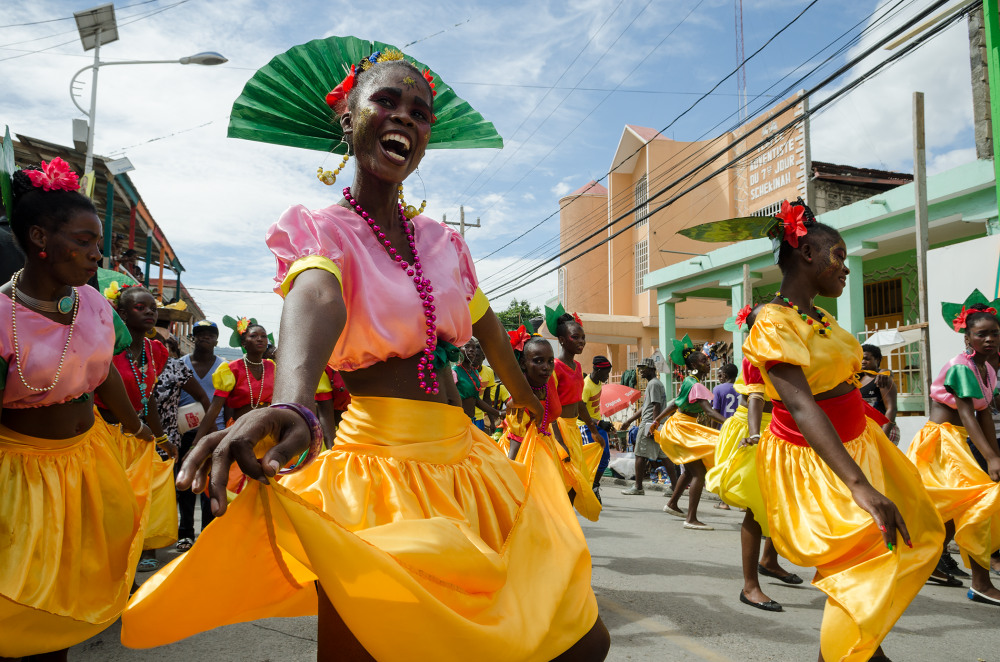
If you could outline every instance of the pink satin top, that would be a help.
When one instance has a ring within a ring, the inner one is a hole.
[[[6,386],[3,393],[3,407],[12,409],[41,407],[67,402],[95,390],[106,379],[112,360],[115,338],[112,307],[102,294],[91,286],[78,287],[79,307],[73,333],[58,382],[52,389],[40,393],[28,389],[20,379],[15,361],[11,315],[12,299],[8,296],[0,294],[0,355],[8,366]],[[43,388],[51,384],[55,376],[70,327],[54,322],[19,303],[16,310],[18,339],[22,373],[32,387]]]
[[[280,295],[292,286],[285,280],[295,272],[294,263],[302,258],[317,256],[328,259],[338,270],[347,312],[346,322],[328,364],[338,371],[354,371],[394,357],[408,358],[424,350],[426,338],[423,306],[412,280],[389,255],[367,224],[356,212],[337,205],[311,211],[299,204],[288,209],[267,232],[266,243],[277,259],[277,291]],[[433,291],[438,338],[457,346],[465,344],[471,338],[473,321],[469,305],[478,294],[478,282],[470,252],[461,235],[424,215],[413,218],[415,242],[425,277],[430,279]]]
[[[994,390],[997,385],[997,376],[994,370],[987,365],[987,383],[984,384],[980,373],[971,357],[963,352],[946,363],[932,383],[930,393],[932,399],[953,409],[957,409],[956,395],[946,389],[944,384],[946,376],[951,368],[957,365],[966,367],[973,373],[982,393],[984,394],[984,398],[972,398],[972,403],[976,412],[988,408],[993,397]]]

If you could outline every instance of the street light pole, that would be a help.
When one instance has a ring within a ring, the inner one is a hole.
[[[95,130],[97,91],[98,76],[100,64],[99,58],[101,41],[101,29],[99,26],[96,31],[96,44],[94,50],[94,57],[90,109],[88,115],[88,130],[86,158],[84,172],[85,175],[93,170],[93,145]]]

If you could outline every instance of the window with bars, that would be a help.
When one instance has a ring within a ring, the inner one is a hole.
[[[629,348],[627,355],[627,368],[633,371],[636,367],[638,362],[638,351],[631,348]]]
[[[566,304],[566,268],[565,267],[558,269],[558,299],[559,303],[565,306]]]
[[[901,277],[864,284],[864,297],[865,317],[870,318],[894,315],[902,315],[904,311],[903,291]]]
[[[647,224],[649,218],[644,218],[648,213],[648,193],[647,178],[644,174],[636,183],[634,189],[634,206],[636,207],[635,216],[636,220],[643,218],[637,225],[637,228]]]
[[[640,294],[644,291],[643,282],[643,278],[648,272],[649,261],[648,258],[648,240],[644,239],[634,246],[635,285],[635,294]]]

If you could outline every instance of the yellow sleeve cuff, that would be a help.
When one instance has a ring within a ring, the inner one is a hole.
[[[333,387],[329,377],[325,371],[324,372],[321,377],[316,393],[319,394],[330,393],[333,391]]]
[[[290,290],[295,279],[304,271],[311,269],[320,269],[328,272],[334,275],[343,286],[342,276],[340,268],[330,259],[322,256],[314,255],[310,255],[299,258],[293,262],[280,286],[281,295],[286,297]]]
[[[473,324],[479,321],[490,307],[490,302],[480,288],[477,288],[473,297],[469,304],[471,319]]]

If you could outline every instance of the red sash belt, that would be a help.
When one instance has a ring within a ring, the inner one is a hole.
[[[867,424],[866,418],[870,418],[881,426],[889,420],[861,398],[860,391],[855,389],[841,396],[817,401],[819,406],[831,421],[844,444],[861,436]],[[774,400],[769,431],[780,439],[797,446],[809,446],[808,442],[799,430],[790,413],[780,400]]]

